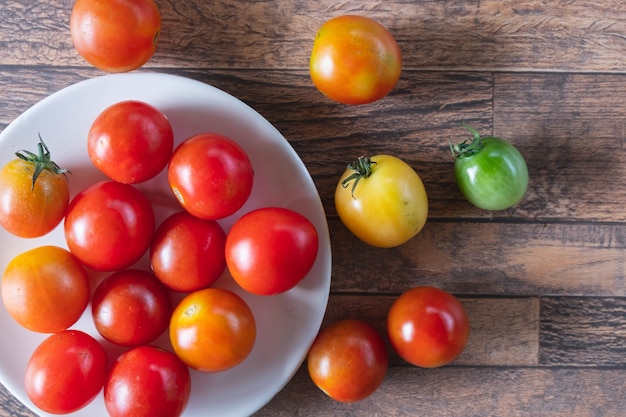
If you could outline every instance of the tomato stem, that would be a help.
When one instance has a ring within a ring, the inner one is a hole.
[[[470,143],[467,139],[458,144],[454,144],[450,143],[450,148],[452,153],[455,158],[462,158],[471,156],[475,154],[482,149],[482,139],[479,133],[473,128],[467,125],[461,125],[464,127],[471,133],[473,137]]]
[[[59,167],[55,162],[51,160],[50,152],[48,148],[45,144],[40,134],[38,134],[39,138],[38,149],[38,154],[25,150],[21,150],[15,153],[18,158],[24,161],[34,164],[35,167],[32,180],[32,189],[34,189],[36,181],[43,170],[46,170],[55,174],[62,175],[67,179],[67,175],[71,171]]]
[[[373,165],[377,163],[369,157],[359,156],[357,160],[347,165],[347,169],[355,171],[341,182],[342,188],[347,188],[350,182],[354,181],[352,186],[351,193],[354,199],[354,191],[358,183],[362,178],[366,178],[370,176],[373,169]]]

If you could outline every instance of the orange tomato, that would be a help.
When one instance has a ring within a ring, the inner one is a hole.
[[[0,285],[2,300],[9,314],[22,326],[32,331],[44,333],[52,333],[67,329],[78,320],[88,305],[90,294],[89,278],[85,269],[71,253],[65,249],[55,246],[41,246],[22,253],[11,260],[5,270]]]
[[[161,27],[161,16],[158,8],[153,0],[75,0],[70,19],[70,33],[75,48],[84,59],[96,68],[109,72],[127,72],[138,68],[145,64],[154,54],[159,38]]]
[[[182,361],[191,368],[204,372],[217,372],[229,369],[242,362],[251,352],[256,339],[256,323],[252,312],[244,300],[232,291],[220,288],[207,288],[188,294],[178,305],[173,312],[170,323],[170,338],[174,351]]]

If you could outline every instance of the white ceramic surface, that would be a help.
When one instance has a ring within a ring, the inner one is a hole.
[[[226,273],[216,285],[232,289],[246,300],[255,314],[258,328],[256,344],[250,356],[240,365],[223,373],[208,374],[192,371],[192,396],[183,416],[190,417],[221,416],[248,416],[261,408],[284,387],[299,367],[320,327],[328,300],[331,271],[331,253],[327,222],[317,190],[306,168],[286,139],[263,117],[244,103],[225,92],[200,82],[173,75],[137,72],[102,76],[77,83],[51,95],[23,113],[0,134],[0,164],[7,163],[19,149],[35,150],[39,133],[51,151],[53,158],[60,166],[71,170],[70,183],[72,196],[88,185],[105,177],[92,166],[87,154],[86,137],[92,121],[106,107],[116,102],[131,99],[144,101],[160,109],[169,119],[173,127],[177,143],[194,134],[211,131],[226,135],[237,141],[249,155],[255,170],[255,182],[249,201],[234,215],[220,222],[227,231],[237,217],[254,208],[273,205],[291,208],[307,216],[317,228],[320,245],[318,257],[312,270],[299,285],[284,294],[268,297],[250,295],[239,289]],[[23,388],[23,375],[29,357],[36,346],[46,335],[32,333],[16,324],[2,307],[0,311],[0,326],[2,333],[0,344],[0,381],[21,401],[41,416],[49,415],[36,409],[28,399]],[[4,269],[12,258],[23,251],[45,243],[66,247],[61,225],[47,235],[34,239],[19,239],[0,229],[0,268]],[[164,171],[154,179],[136,186],[148,195],[154,205],[158,222],[180,208],[170,193]],[[89,417],[106,416],[102,392],[91,404],[71,415]],[[74,328],[84,330],[101,340],[93,326],[89,308]],[[121,350],[104,342],[112,360]],[[154,343],[168,348],[167,334]],[[149,264],[145,257],[136,266],[147,268]]]

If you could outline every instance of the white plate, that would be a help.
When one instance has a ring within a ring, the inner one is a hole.
[[[238,289],[229,276],[222,277],[216,285],[233,289],[246,300],[255,314],[258,330],[256,343],[249,357],[241,364],[225,372],[208,374],[192,371],[192,393],[184,417],[226,416],[248,416],[259,410],[286,385],[303,361],[310,346],[320,327],[326,308],[330,288],[331,256],[329,236],[325,213],[315,186],[304,164],[283,136],[259,114],[244,103],[220,90],[200,82],[176,76],[153,73],[131,73],[104,76],[80,82],[51,95],[22,114],[0,134],[0,164],[4,165],[20,149],[35,150],[39,132],[50,149],[53,158],[60,166],[71,170],[70,182],[72,196],[89,184],[104,177],[90,163],[86,148],[86,138],[91,122],[106,107],[121,100],[132,99],[146,101],[159,109],[170,119],[177,143],[196,133],[211,131],[226,135],[237,141],[249,155],[255,171],[255,183],[249,200],[239,212],[221,222],[227,231],[238,216],[254,208],[273,205],[291,208],[308,217],[316,227],[320,244],[317,260],[309,275],[295,288],[281,295],[267,297],[250,295]],[[28,358],[38,343],[47,336],[24,330],[12,320],[4,308],[0,308],[0,327],[3,331],[0,346],[0,380],[17,398],[39,415],[46,416],[29,401],[23,386],[23,377]],[[47,235],[34,239],[19,239],[0,229],[0,268],[4,269],[12,258],[23,251],[44,244],[53,244],[66,247],[61,225]],[[179,209],[167,186],[166,178],[162,172],[157,178],[139,186],[155,204],[158,221]],[[106,416],[102,392],[91,404],[71,415],[89,417]],[[74,328],[84,330],[100,339],[92,325],[89,307]],[[121,351],[107,344],[111,359]],[[168,347],[165,334],[156,343]],[[145,257],[137,266],[149,267]]]

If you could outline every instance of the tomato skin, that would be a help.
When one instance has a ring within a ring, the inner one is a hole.
[[[311,79],[320,92],[337,102],[353,105],[367,104],[383,98],[394,88],[400,77],[402,62],[401,51],[392,34],[384,27],[377,22],[365,16],[345,15],[333,18],[324,23],[317,32],[310,58],[310,69]]]
[[[183,362],[173,353],[153,346],[139,346],[121,354],[114,363],[111,368],[104,387],[104,395],[105,405],[110,417],[176,417],[181,415],[186,407],[190,396],[191,386],[191,379],[189,370]]]
[[[90,284],[87,272],[75,257],[68,250],[55,246],[40,246],[22,253],[13,258],[6,267],[0,282],[3,302],[7,310],[14,320],[24,327],[32,331],[44,333],[52,333],[67,329],[77,321],[87,307],[90,296]]]
[[[433,368],[445,365],[455,359],[464,349],[469,336],[469,320],[462,304],[456,297],[436,287],[423,286],[410,289],[398,297],[390,309],[387,319],[387,329],[389,339],[394,350],[405,360],[413,365],[425,368]]]
[[[70,30],[71,38],[75,48],[84,59],[98,69],[109,72],[127,72],[143,66],[153,55],[157,46],[161,27],[161,16],[158,8],[153,0],[76,0],[74,4],[70,18]]]
[[[335,400],[345,402],[354,402],[362,400],[375,392],[383,382],[388,368],[388,354],[384,339],[377,330],[367,323],[357,320],[348,319],[333,323],[321,331],[310,348],[307,358],[307,369],[312,380],[322,391]]]
[[[35,169],[35,164],[16,158],[4,165],[0,171],[0,224],[6,230],[14,235],[24,238],[31,238],[43,236],[55,228],[62,220],[68,205],[70,196],[67,178],[63,175],[46,170],[42,171],[33,185],[33,177]]]
[[[428,214],[428,200],[426,190],[420,177],[409,165],[397,157],[389,155],[376,155],[371,157],[371,174],[367,177],[362,177],[354,187],[354,180],[346,182],[356,171],[349,167],[342,174],[335,191],[335,205],[338,215],[345,226],[357,237],[367,243],[377,247],[388,248],[401,245],[419,233],[426,223]]]
[[[315,227],[306,217],[290,209],[278,207],[264,207],[247,213],[235,222],[227,234],[225,251],[227,268],[235,281],[246,291],[259,295],[272,295],[282,293],[294,287],[308,274],[316,259],[318,250],[318,236]]]
[[[93,184],[76,195],[70,203],[65,219],[64,226],[65,238],[71,252],[86,266],[97,271],[114,271],[129,267],[147,251],[150,245],[155,226],[155,216],[149,201],[139,190],[130,185],[108,180]]]
[[[528,170],[524,157],[512,144],[502,139],[494,137],[479,137],[475,130],[469,129],[475,135],[474,139],[478,144],[478,150],[474,152],[457,152],[464,144],[458,145],[453,149],[457,150],[454,167],[457,184],[464,197],[472,204],[479,208],[487,210],[502,210],[512,207],[522,199],[526,192],[529,179]]]
[[[107,374],[108,360],[104,348],[91,336],[81,331],[75,330],[67,330],[51,335],[36,348],[28,362],[25,374],[25,386],[27,395],[36,406],[46,412],[56,414],[68,414],[76,411],[86,406],[95,398],[102,388]]]
[[[116,103],[103,110],[96,118],[90,128],[88,135],[88,155],[95,166],[110,178],[122,183],[133,184],[144,182],[154,177],[166,167],[173,150],[174,139],[173,130],[169,121],[164,114],[154,107],[144,102],[133,100],[129,100]]]
[[[157,338],[168,328],[172,305],[169,292],[165,286],[152,274],[146,271],[134,269],[128,269],[115,272],[104,279],[97,287],[92,298],[91,311],[94,324],[100,335],[110,342],[120,346],[136,346],[151,343]]]
[[[180,292],[191,292],[211,286],[222,274],[226,268],[225,251],[226,234],[217,221],[200,219],[186,212],[182,211],[174,214],[163,221],[156,230],[150,251],[151,266],[157,278],[170,289]]]
[[[188,294],[175,308],[171,317],[169,335],[175,353],[187,366],[202,372],[220,372],[231,368],[242,362],[252,351],[256,338],[256,323],[252,312],[247,304],[240,296],[229,290],[221,288],[207,288]]]
[[[196,217],[208,220],[218,220],[226,217],[234,213],[245,204],[252,190],[254,173],[251,163],[244,149],[231,139],[225,136],[214,133],[202,133],[188,138],[176,147],[170,161],[168,168],[168,181],[175,196],[183,208]]]

